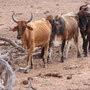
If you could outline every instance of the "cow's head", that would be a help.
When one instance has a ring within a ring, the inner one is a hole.
[[[30,20],[26,21],[17,21],[14,17],[15,12],[14,14],[13,12],[12,18],[15,23],[17,23],[17,26],[13,28],[13,31],[17,31],[18,35],[17,34],[17,39],[22,39],[25,29],[28,28],[31,30],[32,30],[32,28],[28,26],[27,27],[27,23],[31,22],[31,21],[33,17],[32,13],[31,12],[31,16]]]
[[[90,9],[90,3],[86,3],[85,5],[80,6],[79,11],[89,11]]]
[[[81,11],[78,13],[79,21],[79,26],[82,31],[85,31],[86,30],[87,22],[88,24],[87,12],[85,11]]]
[[[55,16],[54,23],[54,24],[56,28],[56,33],[58,34],[62,34],[64,32],[65,28],[65,22],[63,18],[58,16]]]
[[[50,23],[52,27],[52,31],[53,33],[55,28],[54,21],[54,17],[51,15],[49,15],[46,17],[46,21],[47,19]]]

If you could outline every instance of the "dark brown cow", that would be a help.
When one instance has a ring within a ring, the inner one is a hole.
[[[35,21],[31,21],[32,19],[32,15],[31,18],[28,22],[24,21],[16,21],[13,16],[14,14],[12,16],[13,20],[18,24],[16,25],[18,26],[14,27],[13,31],[17,31],[18,33],[17,37],[18,39],[22,39],[22,44],[23,46],[28,48],[29,50],[29,52],[27,60],[27,64],[28,66],[30,62],[31,64],[31,68],[33,68],[33,66],[34,62],[33,64],[32,54],[35,47],[44,47],[44,56],[43,57],[44,67],[48,66],[47,65],[47,61],[48,47],[51,33],[52,27],[48,20],[41,20]]]
[[[79,11],[90,11],[90,3],[86,3],[85,5],[80,6]]]
[[[89,42],[89,47],[88,48],[90,52],[90,4],[85,4],[87,5],[82,5],[79,10],[80,10],[78,13],[79,20],[79,24],[80,30],[82,36],[83,42],[83,49],[84,55],[86,58],[87,54],[87,47]]]

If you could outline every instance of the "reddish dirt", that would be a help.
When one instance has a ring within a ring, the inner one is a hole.
[[[27,80],[28,77],[32,77],[33,78],[32,85],[37,88],[37,90],[75,90],[90,90],[90,52],[88,53],[88,57],[83,57],[82,48],[82,40],[80,35],[79,38],[79,47],[81,54],[81,58],[77,58],[76,55],[76,49],[73,43],[72,42],[71,47],[69,51],[69,55],[67,61],[66,59],[64,63],[59,62],[60,60],[60,47],[55,47],[53,48],[52,57],[50,63],[49,63],[47,68],[43,68],[42,65],[42,60],[38,58],[35,58],[34,61],[35,65],[35,69],[30,71],[28,74],[25,74],[21,72],[17,72],[16,77],[16,83],[14,88],[15,90],[19,90],[20,87],[23,88],[28,86],[22,84],[23,80]],[[15,17],[16,19],[21,20],[27,20],[30,18],[31,12],[35,15],[34,16],[33,20],[37,20],[45,17],[50,14],[54,15],[71,12],[77,13],[80,6],[81,5],[85,3],[85,1],[86,1],[90,2],[89,0],[48,0],[50,1],[46,0],[0,0],[0,36],[2,36],[10,38],[12,40],[17,40],[16,37],[17,33],[15,32],[9,31],[9,27],[13,28],[16,25],[11,18],[13,11],[17,13],[17,14]],[[23,90],[25,90],[24,88]],[[58,77],[59,76],[61,77]]]

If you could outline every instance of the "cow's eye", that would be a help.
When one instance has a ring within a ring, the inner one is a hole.
[[[25,28],[27,27],[23,26],[23,30],[25,30]]]
[[[16,26],[17,30],[19,30],[18,25],[17,28]]]
[[[18,26],[16,27],[18,32],[19,32],[19,30]]]

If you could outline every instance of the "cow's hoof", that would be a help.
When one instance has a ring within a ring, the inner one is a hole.
[[[34,67],[35,66],[31,65],[30,69],[34,69]]]
[[[81,54],[79,54],[78,53],[77,58],[81,58]]]
[[[67,57],[63,57],[63,61],[67,59]]]
[[[45,68],[47,68],[47,65],[45,64],[42,66]]]
[[[90,49],[87,51],[90,52]]]
[[[87,57],[87,55],[88,54],[84,53],[84,57]]]
[[[64,63],[64,60],[61,59],[60,62],[63,63]]]
[[[49,64],[50,63],[50,59],[47,59],[47,63]]]
[[[64,63],[64,59],[66,58],[62,57],[61,58],[60,62]]]
[[[47,61],[47,64],[50,64],[50,61]]]
[[[84,55],[84,57],[87,57],[87,55]]]
[[[25,69],[27,70],[24,70],[24,73],[27,74],[29,73],[29,70]]]

